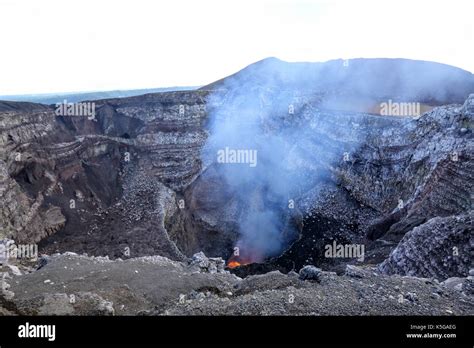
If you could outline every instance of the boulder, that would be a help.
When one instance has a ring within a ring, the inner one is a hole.
[[[306,280],[316,282],[320,282],[321,280],[322,270],[316,267],[311,265],[308,265],[304,267],[299,271],[299,278],[302,280]]]

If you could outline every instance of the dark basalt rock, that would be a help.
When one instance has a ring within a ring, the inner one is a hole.
[[[320,281],[320,277],[322,272],[322,270],[314,266],[308,265],[307,265],[300,270],[299,274],[299,278],[302,280],[306,280],[318,282]]]

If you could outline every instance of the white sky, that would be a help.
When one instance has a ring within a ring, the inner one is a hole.
[[[206,84],[230,74],[255,61],[271,56],[290,61],[322,61],[339,58],[374,57],[398,57],[436,61],[456,66],[474,72],[474,1],[448,0],[437,1],[393,0],[382,1],[340,0],[215,0],[0,0],[0,95],[78,91],[144,88]]]

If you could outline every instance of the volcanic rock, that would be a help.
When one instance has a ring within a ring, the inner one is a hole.
[[[440,64],[403,60],[351,60],[347,70],[339,60],[319,64],[289,63],[269,58],[227,78],[195,91],[170,92],[95,101],[97,122],[85,118],[56,116],[54,106],[29,103],[0,102],[0,238],[25,244],[39,243],[42,258],[36,272],[24,265],[15,264],[23,275],[10,275],[6,267],[0,299],[1,313],[64,314],[355,314],[460,314],[473,314],[466,294],[472,294],[470,251],[472,244],[472,193],[474,189],[474,78],[469,72]],[[242,190],[225,182],[225,171],[204,148],[212,129],[216,109],[242,114],[241,91],[251,92],[250,112],[258,114],[258,125],[270,136],[285,135],[291,129],[299,131],[290,144],[296,156],[285,165],[295,187],[291,208],[263,185],[252,183],[250,204],[239,196]],[[241,218],[263,207],[271,207],[283,225],[278,239],[283,241],[281,251],[233,269],[241,278],[224,271],[225,261],[232,255],[242,233]],[[388,100],[421,102],[424,113],[415,117],[383,116],[375,109]],[[364,244],[364,261],[324,256],[326,244]],[[442,297],[425,278],[444,280],[455,277],[463,279],[461,292],[441,284]],[[398,287],[401,294],[416,293],[416,299],[400,305],[393,287]],[[321,281],[317,285],[287,274],[299,270],[302,279]],[[78,305],[66,302],[70,294],[78,294]],[[79,256],[65,251],[96,256]],[[379,273],[371,271],[376,264]]]
[[[201,272],[218,273],[225,273],[225,261],[221,258],[207,258],[203,252],[198,253],[194,254],[190,262],[190,267],[197,270]]]
[[[471,247],[474,227],[473,222],[473,214],[447,217],[437,217],[432,219],[420,226],[416,227],[405,235],[398,245],[391,253],[388,259],[383,262],[379,267],[380,271],[389,274],[399,274],[414,275],[424,277],[433,277],[443,280],[455,276],[460,276],[467,277],[471,266]]]
[[[316,267],[311,265],[307,265],[300,270],[299,275],[301,280],[306,280],[318,282],[320,281],[320,277],[322,272],[322,270]]]
[[[359,279],[351,277],[333,275],[330,281],[318,283],[300,280],[293,276],[275,272],[241,279],[229,273],[202,273],[191,270],[187,262],[180,262],[157,256],[112,260],[102,257],[92,257],[62,254],[52,256],[50,262],[40,270],[9,279],[9,290],[15,295],[0,294],[0,312],[24,315],[28,314],[57,315],[250,315],[402,315],[410,314],[427,315],[448,315],[447,309],[455,315],[467,315],[472,313],[472,298],[441,284],[437,285],[424,278],[377,275],[368,273],[366,277]],[[398,302],[400,292],[414,301]],[[439,287],[444,296],[433,298],[432,293]],[[46,278],[51,282],[45,283]]]

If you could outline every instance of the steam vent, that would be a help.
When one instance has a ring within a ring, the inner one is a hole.
[[[226,78],[194,90],[173,91],[120,98],[85,101],[84,117],[69,116],[66,104],[62,105],[0,101],[0,262],[3,276],[0,314],[41,315],[361,315],[473,315],[473,271],[472,267],[474,170],[474,75],[458,68],[437,63],[400,59],[366,59],[334,60],[323,63],[289,63],[272,57],[255,63]],[[11,250],[31,253],[25,257],[12,257]]]

